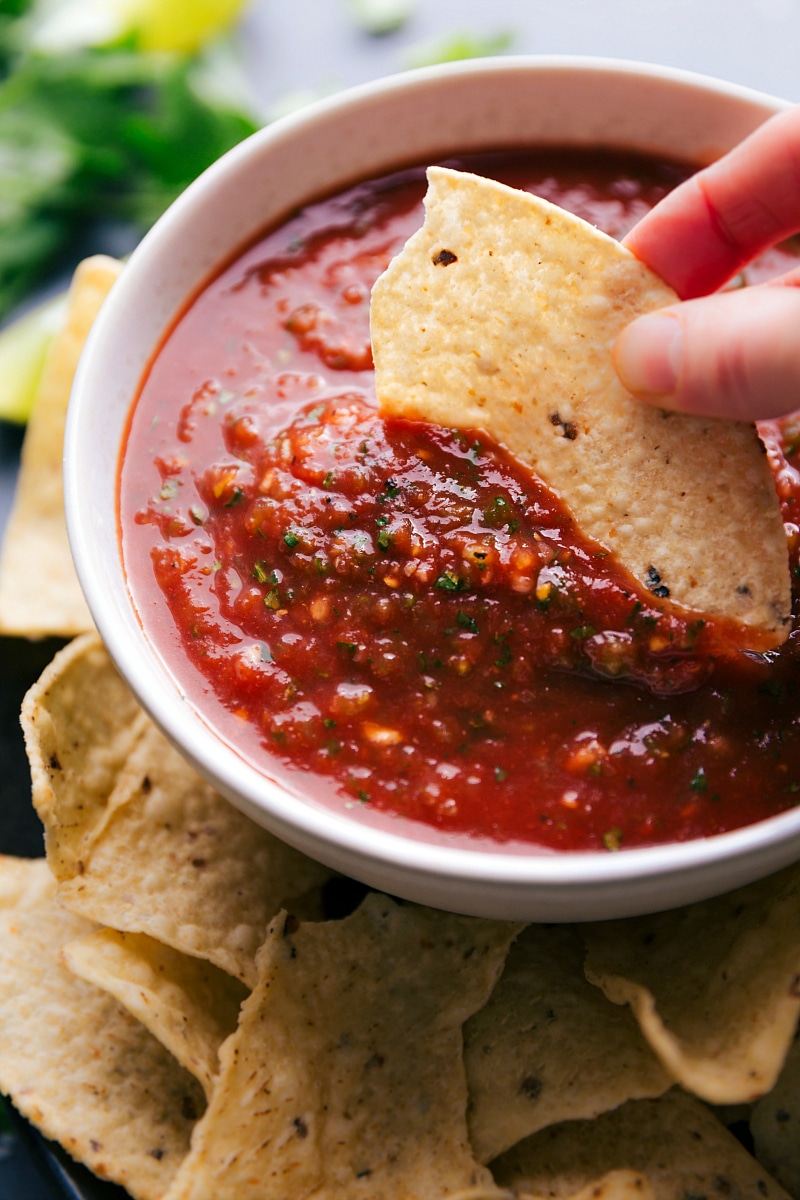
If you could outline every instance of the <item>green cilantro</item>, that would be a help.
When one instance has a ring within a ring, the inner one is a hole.
[[[282,534],[282,539],[286,546],[290,548],[297,546],[300,540],[299,536],[290,529]]]
[[[415,5],[413,0],[347,0],[347,7],[353,19],[362,31],[376,37],[396,32],[405,25],[413,13]]]
[[[699,794],[706,792],[708,785],[708,780],[704,768],[700,767],[691,780],[689,785],[691,790]]]
[[[378,494],[377,499],[378,503],[385,503],[389,499],[395,499],[400,493],[400,487],[394,480],[389,479],[385,481],[384,492]]]
[[[451,570],[447,570],[440,575],[434,582],[434,586],[438,589],[450,592],[456,592],[462,589],[464,585],[463,582],[456,573]]]
[[[122,222],[132,244],[186,186],[219,156],[256,129],[258,123],[229,100],[219,98],[221,77],[228,67],[220,67],[214,79],[213,55],[153,52],[134,49],[130,41],[99,47],[66,47],[59,53],[39,53],[29,38],[36,25],[15,0],[8,0],[0,14],[0,156],[4,181],[0,198],[0,319],[73,250],[92,222]]]
[[[282,606],[278,586],[273,586],[267,593],[264,599],[264,603],[267,609],[274,611],[279,610]]]
[[[457,614],[457,623],[465,629],[473,633],[478,633],[478,627],[477,623],[473,618],[460,609]]]
[[[504,635],[495,635],[494,642],[500,646],[500,657],[494,661],[494,666],[500,668],[509,664],[512,660],[512,655],[510,647],[507,640],[508,634]]]
[[[482,515],[484,523],[491,528],[499,529],[509,524],[512,518],[512,508],[507,499],[501,496],[495,496],[484,511]]]
[[[618,828],[614,827],[604,832],[602,839],[604,847],[611,852],[620,851],[623,838],[622,831]]]
[[[584,640],[594,635],[596,631],[595,627],[589,623],[584,625],[578,626],[570,630],[569,636],[575,640]]]
[[[498,55],[509,49],[514,39],[511,33],[502,32],[492,35],[477,35],[466,32],[457,32],[411,49],[406,56],[407,65],[414,68],[474,58]]]

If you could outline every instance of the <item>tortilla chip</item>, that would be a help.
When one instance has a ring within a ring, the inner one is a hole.
[[[23,721],[34,780],[34,802],[45,826],[48,857],[61,883],[59,895],[63,904],[98,924],[127,932],[146,934],[189,955],[204,958],[252,986],[255,981],[255,955],[272,917],[285,903],[299,913],[316,915],[319,890],[333,872],[282,843],[231,806],[183,760],[139,709],[95,635],[86,635],[62,651],[27,695],[23,708]]]
[[[282,914],[276,919],[258,958],[259,984],[243,1006],[239,1029],[221,1048],[222,1073],[205,1117],[197,1126],[190,1154],[168,1194],[168,1200],[273,1200],[314,1195],[315,1200],[427,1200],[491,1180],[473,1158],[466,1129],[466,1086],[462,1054],[462,1023],[487,999],[518,926],[455,916],[370,894],[355,914],[341,921],[302,925]]]
[[[623,1170],[610,1172],[601,1179],[593,1182],[572,1195],[568,1200],[655,1200],[655,1196],[652,1188],[644,1176],[636,1172]],[[498,1189],[495,1184],[468,1189],[451,1195],[447,1200],[530,1200],[529,1197],[516,1190]]]
[[[62,478],[63,439],[68,400],[81,351],[100,306],[123,267],[121,263],[102,255],[84,260],[75,271],[69,294],[66,321],[51,346],[24,441],[20,474],[14,504],[5,535],[0,562],[0,633],[36,638],[51,635],[71,636],[94,627],[72,561],[65,523]]]
[[[613,1171],[626,1170],[644,1174],[657,1200],[686,1200],[690,1197],[747,1200],[789,1200],[785,1192],[703,1104],[675,1089],[659,1099],[632,1101],[591,1121],[572,1121],[548,1128],[519,1144],[491,1165],[496,1182],[523,1195],[564,1200]]]
[[[268,923],[284,903],[301,912],[306,893],[317,892],[331,871],[294,850],[246,818],[201,778],[154,727],[150,727],[133,751],[109,803],[110,817],[80,873],[62,884],[58,895],[65,906],[113,929],[144,933],[184,953],[205,959],[252,987],[255,982],[255,955],[264,938]]]
[[[643,587],[666,587],[671,601],[688,609],[735,619],[745,643],[778,644],[789,634],[790,580],[786,538],[774,483],[754,426],[665,412],[637,401],[620,385],[610,353],[618,332],[635,316],[678,300],[675,294],[618,242],[548,202],[490,180],[442,168],[430,168],[425,224],[409,241],[373,288],[371,322],[378,399],[382,413],[489,432],[562,497],[584,533],[615,553]]]
[[[672,1083],[648,1046],[629,1011],[612,1005],[583,977],[583,942],[573,928],[531,925],[520,935],[510,952],[504,971],[488,1002],[465,1026],[465,1061],[470,1099],[469,1122],[471,1144],[479,1161],[486,1163],[519,1141],[545,1127],[569,1119],[589,1118],[631,1099],[661,1095]]]
[[[769,1092],[778,1077],[800,1017],[800,866],[796,865],[773,876],[723,896],[666,913],[585,926],[587,976],[616,1004],[629,1003],[650,1045],[672,1077],[690,1091],[717,1105],[750,1102]]]
[[[52,900],[55,895],[56,883],[45,859],[33,860],[0,855],[0,912],[11,909],[21,911],[36,910]]]
[[[83,870],[92,842],[107,815],[108,803],[120,772],[132,748],[149,723],[126,684],[114,669],[98,636],[92,633],[77,639],[58,653],[24,698],[21,719],[32,776],[33,802],[44,825],[48,864],[58,879],[67,879]]]
[[[800,1196],[800,1035],[793,1044],[777,1082],[772,1091],[754,1106],[750,1120],[750,1126],[756,1156],[793,1197]]]
[[[236,1028],[240,1006],[248,993],[240,982],[207,962],[186,956],[142,934],[126,934],[104,928],[67,944],[62,950],[62,959],[73,973],[111,994],[164,1045],[180,1064],[195,1077],[210,1097],[219,1067],[218,1052],[220,1044]]]
[[[655,1200],[655,1193],[647,1178],[637,1172],[625,1170],[610,1172],[601,1179],[590,1183],[573,1195],[570,1200]]]
[[[66,1151],[101,1177],[117,1181],[142,1200],[160,1200],[189,1146],[191,1127],[204,1106],[203,1091],[145,1029],[104,992],[75,977],[59,960],[61,945],[92,930],[91,924],[61,909],[41,892],[42,863],[10,867],[16,878],[30,871],[31,891],[40,893],[38,904],[0,910],[0,1088],[45,1136],[59,1141]],[[0,872],[6,873],[9,860],[1,860]]]

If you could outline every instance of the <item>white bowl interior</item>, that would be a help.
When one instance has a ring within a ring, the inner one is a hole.
[[[431,905],[485,916],[546,921],[613,917],[660,909],[702,898],[759,877],[800,857],[800,809],[716,838],[614,854],[505,853],[489,848],[467,849],[427,830],[414,840],[321,807],[287,791],[248,764],[213,733],[160,660],[143,631],[126,586],[120,559],[116,500],[119,453],[128,413],[143,373],[164,332],[192,294],[232,253],[298,206],[399,165],[438,158],[450,152],[537,144],[615,146],[703,163],[723,153],[783,105],[775,99],[685,73],[610,61],[531,58],[488,60],[420,71],[354,89],[268,127],[228,154],[184,194],[141,243],[112,292],[90,336],[72,393],[65,449],[65,487],[69,532],[78,571],[96,622],[114,660],[156,722],[203,774],[245,812],[299,849],[374,886]]]

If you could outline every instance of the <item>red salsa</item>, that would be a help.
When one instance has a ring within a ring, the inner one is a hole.
[[[222,271],[181,316],[157,355],[135,406],[121,472],[121,527],[128,580],[146,628],[175,674],[212,724],[267,774],[330,805],[405,818],[459,835],[560,850],[617,849],[717,834],[787,809],[800,799],[800,708],[793,636],[781,651],[754,655],[730,651],[724,626],[672,608],[655,570],[643,590],[602,547],[584,538],[557,497],[485,434],[377,416],[368,326],[370,286],[421,221],[424,171],[415,169],[363,184],[305,209]],[[627,156],[550,152],[496,155],[450,162],[544,195],[619,237],[687,172],[675,166]],[[792,464],[800,425],[764,428],[794,552],[800,477]],[[756,278],[786,267],[789,247],[755,266]]]

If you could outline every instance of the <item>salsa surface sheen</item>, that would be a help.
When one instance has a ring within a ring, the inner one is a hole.
[[[421,222],[424,173],[420,168],[367,183],[308,208],[263,238],[218,276],[185,311],[155,358],[134,410],[121,472],[120,515],[127,578],[148,634],[207,720],[263,771],[329,805],[402,816],[456,834],[560,850],[621,849],[728,831],[791,807],[800,799],[800,734],[794,636],[778,654],[726,653],[724,628],[671,610],[657,586],[645,592],[597,545],[584,539],[557,498],[484,434],[377,417],[368,326],[370,286]],[[503,154],[450,162],[541,194],[618,237],[687,173],[679,167],[627,156],[549,153]],[[795,508],[800,485],[791,457],[800,435],[791,424],[764,428],[796,564]],[[797,263],[790,249],[775,251],[748,272],[753,281]]]

